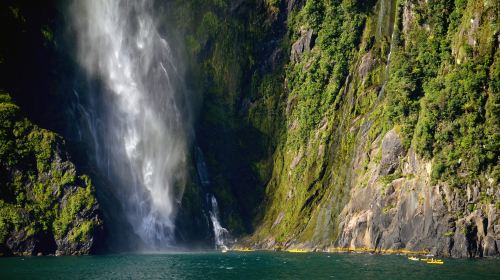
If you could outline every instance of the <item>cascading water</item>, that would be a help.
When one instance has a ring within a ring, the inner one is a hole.
[[[219,209],[217,201],[215,197],[209,190],[211,184],[208,175],[206,164],[201,149],[197,146],[195,152],[195,157],[197,168],[199,178],[204,192],[206,197],[210,220],[212,224],[213,233],[214,233],[215,248],[223,251],[227,250],[226,244],[230,239],[230,235],[228,230],[221,225],[220,220]]]
[[[183,88],[182,74],[175,60],[168,42],[160,36],[155,23],[153,1],[145,0],[87,0],[74,2],[72,10],[78,42],[77,48],[79,61],[90,79],[100,82],[102,90],[96,90],[88,95],[95,101],[88,103],[100,105],[86,109],[96,114],[88,114],[87,118],[99,118],[88,123],[101,123],[93,136],[96,143],[96,162],[102,170],[110,170],[109,181],[113,183],[112,192],[121,202],[126,216],[135,233],[142,241],[143,249],[162,249],[172,245],[174,237],[174,222],[177,206],[182,196],[183,181],[185,177],[187,154],[191,132],[191,108],[187,93]]]
[[[213,194],[209,194],[206,198],[210,200],[210,220],[211,220],[214,233],[215,244],[215,248],[218,249],[223,250],[223,251],[227,250],[226,241],[227,237],[229,233],[227,229],[221,226],[219,219],[219,210],[217,201],[214,195]]]
[[[396,0],[384,0],[380,2],[380,3],[377,33],[378,37],[388,36],[389,38],[388,45],[389,43],[389,51],[386,58],[386,64],[383,78],[383,82],[378,95],[378,100],[382,100],[384,96],[385,92],[385,88],[389,79],[389,66],[390,66],[394,42],[394,31],[396,22],[395,20],[397,9]]]

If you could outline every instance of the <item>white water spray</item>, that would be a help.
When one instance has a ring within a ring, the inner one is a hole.
[[[177,206],[182,196],[182,189],[186,166],[187,150],[191,128],[191,120],[190,107],[186,93],[182,88],[182,74],[174,60],[169,43],[159,35],[153,14],[153,1],[145,0],[82,0],[74,2],[72,9],[78,40],[78,55],[80,63],[90,78],[101,82],[104,89],[98,93],[91,93],[101,104],[101,108],[90,108],[98,111],[103,124],[97,134],[99,139],[96,150],[102,151],[97,156],[98,165],[108,164],[116,181],[112,181],[114,194],[120,199],[128,221],[147,249],[161,249],[171,245],[174,237],[174,222]]]
[[[207,166],[206,165],[203,154],[200,148],[196,147],[195,155],[198,174],[203,190],[206,194],[207,204],[210,220],[212,224],[212,229],[214,234],[215,248],[216,249],[224,251],[228,250],[226,242],[231,242],[231,238],[228,230],[221,225],[220,221],[220,217],[218,204],[216,199],[214,195],[208,191],[211,183],[208,174]]]
[[[210,198],[211,209],[209,213],[210,213],[210,218],[212,223],[214,234],[215,244],[215,248],[220,250],[225,251],[228,249],[225,243],[227,238],[225,237],[229,235],[229,234],[228,230],[221,225],[219,219],[219,210],[217,201],[215,197],[211,193],[208,197]]]

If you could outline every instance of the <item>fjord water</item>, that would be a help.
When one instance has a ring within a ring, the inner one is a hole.
[[[444,265],[433,266],[420,262],[409,261],[405,256],[393,256],[315,253],[298,254],[273,252],[227,253],[207,252],[209,253],[179,253],[148,255],[86,256],[80,257],[22,257],[0,259],[0,279],[222,279],[367,279],[469,279],[497,279],[500,274],[500,260],[488,260],[446,259]]]
[[[78,107],[82,115],[88,119],[84,122],[94,145],[96,165],[111,184],[111,191],[121,203],[124,214],[144,250],[162,250],[174,244],[174,223],[177,209],[182,197],[188,151],[192,132],[192,97],[184,88],[183,73],[170,44],[158,31],[154,15],[153,0],[90,0],[73,2],[72,13],[77,40],[77,57],[89,81],[97,81],[88,94],[90,101]]]

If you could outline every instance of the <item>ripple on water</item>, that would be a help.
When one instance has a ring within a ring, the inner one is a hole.
[[[17,279],[154,279],[248,279],[252,280],[281,279],[405,279],[411,280],[434,279],[497,279],[500,274],[500,260],[461,260],[445,259],[445,265],[439,266],[430,266],[424,263],[408,261],[406,257],[400,256],[390,256],[334,254],[311,253],[306,256],[294,254],[265,252],[255,252],[251,253],[217,254],[192,253],[188,254],[142,255],[101,256],[87,257],[46,257],[6,258],[0,259],[0,280]]]

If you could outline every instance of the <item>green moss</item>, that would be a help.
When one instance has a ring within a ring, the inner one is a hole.
[[[72,229],[72,230],[69,236],[69,241],[75,243],[88,241],[91,236],[92,236],[92,232],[95,225],[94,222],[90,221],[84,221],[84,222]]]
[[[89,183],[91,182],[86,182],[85,187],[81,187],[67,197],[65,199],[65,203],[59,207],[61,207],[61,211],[57,214],[53,222],[54,234],[56,238],[61,238],[66,234],[68,230],[70,225],[76,225],[77,214],[83,212],[89,211],[96,203],[93,193],[93,187]],[[85,228],[79,229],[73,229],[71,236],[75,235],[75,236],[79,235],[84,232],[84,229],[88,228],[87,224]]]
[[[393,204],[389,205],[388,205],[382,209],[383,214],[385,214],[389,213],[389,211],[395,208],[395,205],[391,205]]]
[[[397,9],[381,9],[381,1],[306,1],[304,7],[293,11],[286,20],[286,30],[279,36],[279,17],[275,17],[280,1],[263,0],[238,12],[238,18],[228,11],[228,5],[217,5],[211,1],[182,2],[183,20],[193,18],[186,27],[187,41],[194,75],[204,98],[200,127],[203,144],[207,149],[207,161],[211,168],[225,222],[237,228],[248,216],[238,219],[242,206],[265,186],[262,206],[252,222],[258,227],[254,235],[256,241],[274,236],[279,242],[314,239],[319,228],[332,238],[336,237],[336,225],[321,229],[321,209],[329,208],[332,225],[349,199],[351,172],[364,174],[370,163],[380,163],[381,150],[373,158],[365,161],[359,171],[350,171],[354,155],[359,151],[370,155],[375,141],[395,126],[406,150],[413,147],[419,157],[433,161],[432,182],[445,181],[454,187],[472,182],[486,173],[498,181],[498,154],[500,142],[498,135],[499,74],[498,53],[493,44],[498,27],[482,20],[477,47],[470,47],[464,35],[476,10],[492,16],[492,7],[472,1],[418,1],[411,6],[412,17],[407,30],[403,30],[403,1],[389,1]],[[292,45],[309,28],[313,31],[313,48],[301,54],[299,61],[286,61]],[[359,67],[368,51],[372,59],[369,72],[361,75]],[[269,48],[284,56],[284,61],[271,66]],[[227,179],[232,173],[243,174],[246,166],[251,168],[250,176],[231,181]],[[396,174],[380,178],[381,184],[386,185],[401,175]],[[240,187],[242,181],[252,181],[249,188]],[[269,42],[277,41],[280,48],[269,47]],[[273,225],[281,215],[281,223]]]
[[[451,231],[447,232],[443,234],[445,237],[449,237],[454,236],[455,232]]]
[[[469,213],[471,213],[476,209],[477,205],[474,203],[469,203],[467,206],[467,211],[468,209]]]
[[[488,76],[489,69],[497,69],[498,54],[487,51],[493,49],[491,38],[498,28],[486,21],[477,36],[478,47],[471,46],[460,30],[470,29],[470,19],[481,13],[487,14],[491,12],[488,8],[477,5],[472,1],[456,1],[452,3],[444,0],[428,5],[423,4],[418,7],[421,23],[431,25],[429,29],[414,27],[403,37],[396,37],[397,44],[393,47],[393,57],[390,67],[390,78],[387,85],[387,99],[385,107],[387,122],[401,127],[405,148],[413,144],[418,155],[428,159],[434,159],[432,178],[434,183],[440,180],[456,185],[466,184],[477,179],[480,173],[492,171],[498,160],[498,154],[495,150],[499,142],[494,131],[498,129],[498,123],[489,121],[488,102],[499,103],[489,92],[497,83],[497,76]]]
[[[0,243],[4,243],[13,231],[24,231],[24,237],[30,237],[42,233],[48,234],[53,233],[56,239],[63,238],[71,223],[74,227],[71,233],[70,240],[75,242],[86,241],[92,228],[98,221],[87,221],[77,216],[84,211],[89,211],[96,203],[91,182],[87,176],[76,177],[75,167],[71,162],[65,161],[59,155],[63,142],[59,136],[52,132],[39,128],[20,115],[18,107],[13,104],[9,96],[2,92],[0,99],[0,181],[1,187],[0,192]],[[60,205],[61,200],[67,202]]]
[[[29,144],[35,152],[35,156],[37,161],[37,166],[38,172],[44,172],[49,171],[53,152],[55,148],[56,140],[57,136],[53,133],[46,130],[40,129],[33,129],[31,133],[28,136],[27,140]]]
[[[21,209],[17,208],[11,204],[5,202],[0,199],[0,243],[4,243],[6,239],[10,234],[11,231],[14,230],[18,231],[25,227],[27,221],[24,220],[21,214]]]
[[[390,184],[395,180],[401,177],[401,174],[399,173],[395,173],[390,175],[382,176],[379,178],[380,182],[385,186],[389,185]]]
[[[53,43],[54,41],[54,35],[52,31],[48,26],[44,26],[41,30],[41,34],[46,43]]]

